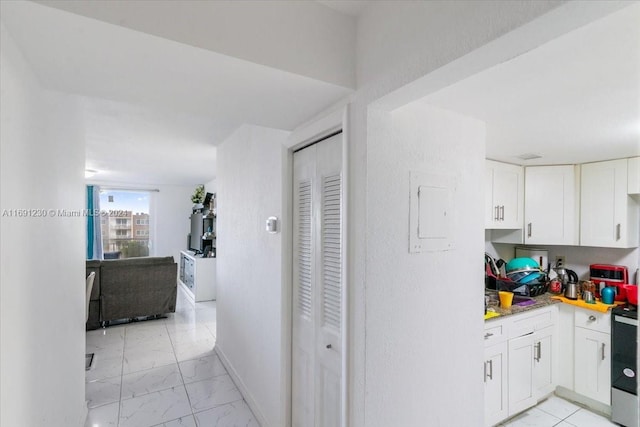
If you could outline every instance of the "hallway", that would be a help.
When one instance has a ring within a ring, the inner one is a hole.
[[[259,425],[214,350],[216,331],[216,302],[212,301],[193,304],[179,287],[176,312],[163,319],[119,325],[87,332],[86,353],[95,353],[92,369],[86,372],[86,395],[89,411],[85,427],[149,427],[154,426],[177,427],[220,427],[239,426],[258,427]]]

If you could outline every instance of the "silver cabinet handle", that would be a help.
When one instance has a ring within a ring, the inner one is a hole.
[[[484,364],[484,381],[486,384],[487,380],[487,361],[485,361]]]
[[[504,205],[501,205],[500,208],[500,220],[504,221]]]
[[[494,335],[492,334],[494,333],[486,333],[484,336],[484,338],[485,340]]]
[[[621,224],[617,224],[616,227],[616,240],[620,240],[621,236]]]
[[[605,343],[602,343],[601,350],[602,351],[601,360],[605,361]]]
[[[495,207],[494,220],[497,221],[499,220],[499,207],[497,204]]]
[[[529,238],[530,237],[532,236],[532,223],[528,223],[528,230],[527,234]]]
[[[493,380],[493,367],[492,360],[490,360],[488,361],[489,365],[489,379]]]
[[[541,358],[541,341],[537,342],[535,346],[536,352],[534,358],[536,362],[539,362]]]
[[[588,319],[591,323],[592,322],[596,321],[596,317],[592,315],[590,315]]]

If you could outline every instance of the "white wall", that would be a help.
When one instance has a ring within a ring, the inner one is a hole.
[[[480,372],[483,358],[482,327],[482,266],[477,255],[483,250],[483,181],[475,178],[484,174],[485,125],[480,121],[418,103],[414,103],[392,113],[370,110],[368,123],[366,301],[366,426],[425,426],[429,425],[474,426],[483,418],[483,390]],[[453,177],[457,180],[452,227],[453,250],[409,254],[409,218],[410,170]],[[460,402],[464,402],[464,410],[460,411]]]
[[[379,390],[380,382],[374,379],[373,389],[368,382],[377,372],[369,372],[370,367],[378,367],[413,351],[414,343],[405,340],[392,347],[386,344],[377,348],[366,343],[378,333],[369,323],[369,316],[379,316],[370,308],[369,292],[373,292],[369,270],[370,258],[368,251],[381,242],[369,241],[369,196],[383,202],[394,193],[370,188],[370,178],[375,172],[369,166],[370,139],[375,137],[376,128],[368,123],[370,106],[409,87],[418,79],[437,73],[437,69],[443,66],[554,8],[559,2],[542,2],[482,2],[483,12],[478,12],[475,2],[407,2],[401,5],[393,2],[373,2],[358,20],[357,49],[358,90],[349,109],[348,140],[350,208],[348,212],[349,230],[348,234],[349,262],[348,274],[350,303],[349,333],[350,339],[349,370],[349,425],[355,427],[369,426],[385,410],[396,412],[386,402],[380,409],[369,403],[369,399],[378,399],[371,390],[384,391],[384,396],[405,395],[407,384],[398,384]],[[451,416],[461,414],[458,396],[468,388],[476,391],[482,380],[480,375],[466,378],[458,384],[460,393],[431,395],[409,410],[407,425],[417,425],[426,415],[421,412],[427,404],[442,416],[444,408],[450,409],[447,417],[432,425],[451,425]],[[540,32],[524,31],[508,41],[510,55],[521,53],[543,42]],[[424,87],[437,91],[448,78],[473,73],[473,67],[454,68],[445,75],[430,81]],[[488,67],[506,59],[504,45],[482,54],[482,67]],[[420,363],[430,366],[437,372],[438,355],[427,355]],[[477,414],[480,402],[476,395],[462,400],[472,406],[471,412]],[[478,252],[472,259],[481,257],[483,224],[478,223]],[[405,256],[388,252],[390,266],[397,259],[402,266]],[[405,316],[406,307],[394,305],[394,316]],[[419,92],[408,91],[400,98],[416,100]],[[441,317],[430,316],[430,322],[446,324]],[[561,19],[553,29],[560,33],[564,27]],[[481,175],[462,175],[467,179],[476,180]],[[482,416],[467,425],[479,425]],[[483,216],[481,208],[477,213],[478,219]],[[479,319],[473,328],[482,327]],[[429,306],[425,305],[418,310],[425,311]],[[423,90],[422,96],[431,92]],[[449,276],[445,283],[452,283]],[[395,105],[406,105],[406,101]]]
[[[216,179],[212,179],[212,180],[204,184],[205,186],[205,190],[206,192],[215,193],[217,192],[217,181]]]
[[[160,190],[158,193],[154,193],[154,204],[152,224],[154,224],[154,243],[155,245],[153,253],[156,256],[173,256],[177,263],[180,257],[180,250],[187,250],[187,238],[190,228],[190,222],[189,217],[192,212],[192,207],[191,196],[195,189],[196,185],[191,187],[162,185],[154,187]]]
[[[285,181],[288,168],[287,150],[283,147],[289,132],[252,126],[242,126],[218,148],[217,208],[218,212],[217,264],[217,351],[230,370],[231,374],[263,427],[284,427],[287,418],[286,405],[285,362],[288,358],[287,338],[284,336],[288,295],[283,295],[283,283],[288,273],[283,271],[284,249],[288,236],[284,233],[270,234],[265,231],[265,220],[270,216],[279,217],[280,225],[288,223],[288,212],[286,208]]]
[[[85,346],[85,217],[53,217],[49,209],[83,210],[85,201],[83,181],[84,157],[84,141],[81,134],[82,125],[75,98],[43,91],[3,24],[1,30],[0,67],[1,95],[0,118],[0,157],[1,161],[0,202],[2,212],[0,254],[1,265],[0,282],[0,361],[1,383],[0,424],[4,426],[23,426],[82,427],[86,413],[84,360]],[[11,217],[6,213],[21,208],[46,210],[47,217]]]

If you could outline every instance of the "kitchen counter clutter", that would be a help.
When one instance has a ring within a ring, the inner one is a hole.
[[[484,294],[489,297],[491,301],[496,301],[488,303],[487,314],[491,312],[497,313],[500,316],[490,316],[489,318],[485,317],[487,321],[525,312],[560,303],[561,301],[554,299],[552,299],[555,295],[547,293],[534,297],[524,297],[514,296],[514,300],[512,306],[508,308],[503,308],[498,305],[498,291],[486,289]]]
[[[605,304],[600,301],[596,301],[595,303],[588,303],[582,299],[572,300],[560,295],[555,295],[550,298],[568,304],[576,306],[583,308],[600,312],[605,313],[616,306],[620,304],[624,304],[624,302],[619,302],[612,304]]]

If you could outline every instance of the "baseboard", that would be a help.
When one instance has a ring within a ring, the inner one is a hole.
[[[564,398],[573,402],[588,409],[606,416],[609,417],[611,416],[611,406],[602,403],[595,400],[579,394],[573,391],[563,387],[559,386],[555,389],[555,394],[560,397]]]
[[[215,351],[238,389],[253,413],[261,427],[270,427],[265,418],[257,403],[250,392],[220,347],[216,343]]]

